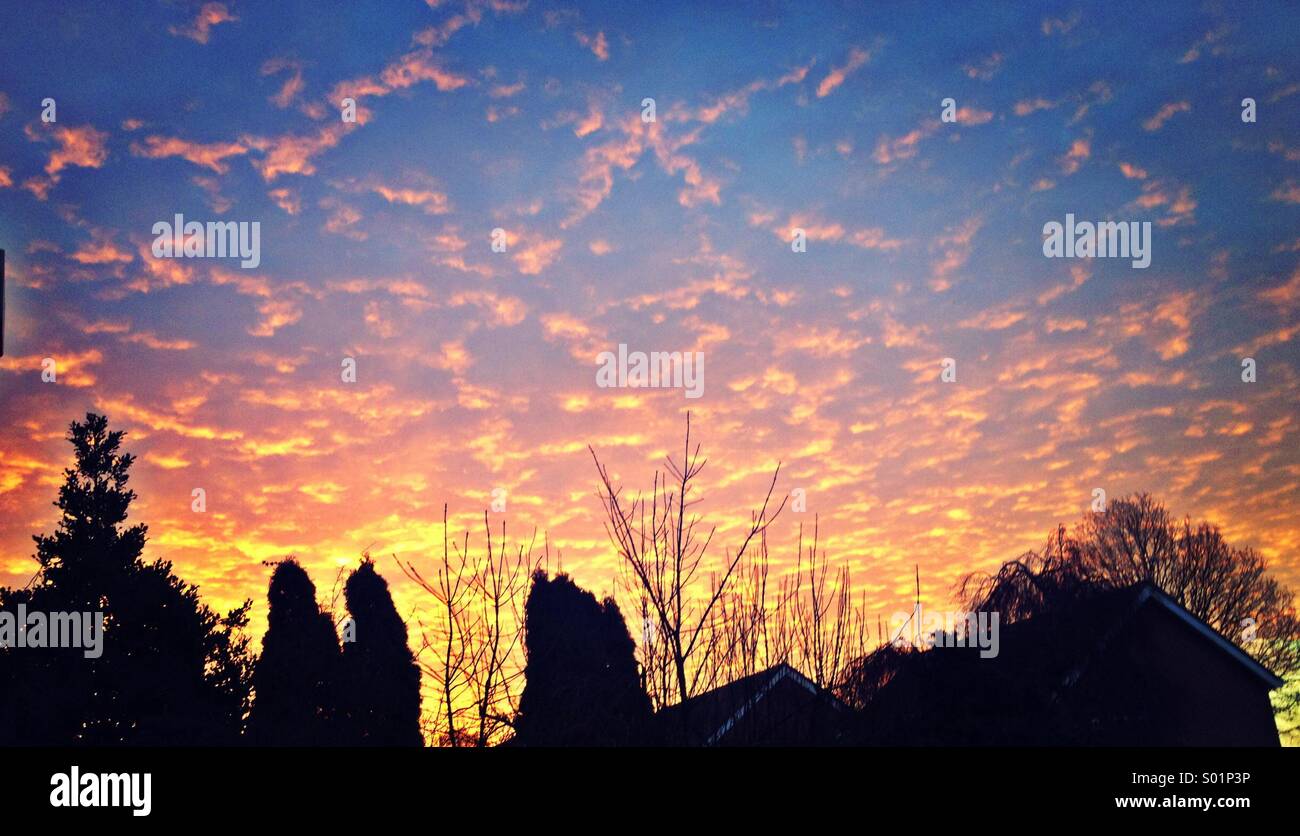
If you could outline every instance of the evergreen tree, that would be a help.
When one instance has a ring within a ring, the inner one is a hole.
[[[66,470],[56,505],[62,513],[54,535],[35,535],[39,572],[26,589],[0,589],[0,609],[14,612],[21,603],[29,612],[104,613],[102,656],[87,659],[83,648],[16,648],[0,651],[0,715],[0,742],[52,745],[80,743],[157,745],[235,743],[249,703],[251,661],[245,636],[248,603],[222,618],[200,602],[197,588],[175,576],[170,561],[145,562],[142,553],[148,536],[145,525],[126,526],[128,508],[137,495],[127,487],[133,456],[120,452],[123,431],[109,431],[107,418],[89,412],[84,422],[72,422],[68,437],[75,450],[75,466]]]
[[[248,734],[251,744],[267,746],[295,746],[336,745],[343,741],[338,708],[339,646],[331,616],[317,605],[315,588],[307,573],[292,557],[277,564],[271,578],[268,593],[268,627],[253,677],[254,700],[249,718]]]
[[[345,598],[355,636],[343,644],[343,688],[350,743],[379,746],[422,746],[420,727],[420,672],[407,643],[407,630],[393,603],[386,581],[376,572],[373,562],[367,558],[349,577],[345,586]]]
[[[534,746],[597,746],[642,745],[650,742],[651,706],[639,679],[633,643],[617,605],[611,598],[601,602],[561,574],[550,580],[544,571],[535,572],[525,609],[526,682],[516,723],[519,743]]]

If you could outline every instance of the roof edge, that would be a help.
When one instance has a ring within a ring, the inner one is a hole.
[[[1149,582],[1138,595],[1136,604],[1140,607],[1145,602],[1153,600],[1234,658],[1256,677],[1264,681],[1270,691],[1282,687],[1285,681],[1236,645],[1189,611],[1157,586]]]

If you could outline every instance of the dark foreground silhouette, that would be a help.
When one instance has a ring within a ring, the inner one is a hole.
[[[822,654],[814,680],[779,657],[774,664],[697,689],[712,657],[730,649],[676,634],[677,654],[654,668],[684,700],[656,701],[648,691],[650,677],[615,600],[599,600],[564,575],[533,570],[524,603],[522,693],[474,703],[479,728],[506,728],[505,736],[437,734],[421,724],[421,670],[386,582],[365,556],[344,583],[345,616],[338,618],[320,603],[311,577],[293,557],[272,564],[268,593],[268,626],[257,658],[246,634],[250,601],[223,615],[211,611],[165,560],[145,561],[146,527],[128,524],[130,456],[103,416],[90,414],[69,428],[75,458],[55,503],[62,513],[54,534],[35,536],[38,571],[26,587],[0,589],[0,613],[103,614],[101,647],[46,647],[31,631],[0,651],[0,745],[93,745],[421,746],[425,738],[454,745],[572,746],[719,745],[1277,745],[1274,709],[1284,727],[1296,713],[1300,636],[1291,593],[1270,577],[1259,554],[1229,546],[1214,526],[1175,522],[1146,495],[1118,501],[1069,533],[1060,527],[1045,549],[1008,562],[993,576],[969,575],[959,589],[968,611],[1000,615],[1000,652],[988,659],[975,647],[904,648],[887,637],[876,648],[821,669]],[[495,628],[474,636],[443,636],[464,655],[498,661],[518,640]],[[600,470],[621,541],[633,541],[632,515],[618,507],[618,492]],[[683,587],[662,587],[647,573],[663,609],[683,595]],[[698,468],[690,457],[679,475],[683,488]],[[747,637],[743,629],[691,635]],[[734,618],[744,609],[727,604],[717,617]],[[501,573],[469,576],[485,588]],[[503,684],[471,682],[487,695]],[[646,623],[656,597],[641,598]],[[685,623],[664,618],[658,630]],[[500,677],[496,661],[482,669]],[[771,519],[759,514],[758,533]]]

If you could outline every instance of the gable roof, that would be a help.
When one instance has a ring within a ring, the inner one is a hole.
[[[999,655],[989,659],[971,659],[975,652],[969,647],[937,647],[905,661],[905,667],[926,669],[927,675],[959,680],[996,671],[999,676],[1012,676],[1025,681],[1036,681],[1049,688],[1070,687],[1110,649],[1111,644],[1145,607],[1156,607],[1172,616],[1269,690],[1283,686],[1283,680],[1151,582],[1145,581],[1125,587],[1097,591],[1091,595],[1026,619],[1001,625]]]
[[[790,708],[790,712],[798,712],[814,705],[825,711],[849,713],[850,709],[830,692],[821,688],[789,664],[781,663],[763,671],[742,678],[661,710],[657,716],[665,729],[673,729],[675,724],[685,723],[684,742],[693,745],[713,746],[722,742],[730,733],[759,712],[760,705],[784,688],[805,696],[800,706]]]
[[[1139,583],[1127,587],[1101,590],[1000,628],[998,656],[984,659],[976,645],[894,653],[880,660],[886,673],[863,713],[867,736],[875,742],[887,744],[1026,745],[1095,743],[1169,745],[1160,728],[1147,724],[1147,718],[1160,716],[1162,693],[1158,671],[1147,681],[1141,654],[1131,656],[1125,646],[1134,633],[1140,619],[1157,618],[1173,627],[1265,693],[1284,684],[1280,678],[1151,583]],[[1145,654],[1165,654],[1164,643],[1148,644]],[[1260,711],[1271,715],[1266,698],[1256,704]]]
[[[1284,684],[1283,680],[1235,644],[1186,609],[1153,583],[1145,582],[1140,585],[1136,594],[1133,608],[1134,612],[1147,603],[1153,603],[1167,610],[1202,636],[1264,683],[1269,690],[1280,688]]]

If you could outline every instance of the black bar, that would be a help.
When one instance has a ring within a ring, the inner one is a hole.
[[[777,807],[803,806],[825,823],[841,817],[856,828],[822,828],[860,834],[864,820],[889,813],[919,823],[940,819],[947,810],[969,821],[993,815],[1015,825],[1004,829],[1031,834],[1056,822],[1082,823],[1100,819],[1141,823],[1203,821],[1219,832],[1264,814],[1274,821],[1294,811],[1295,756],[1283,749],[872,749],[608,749],[548,750],[220,749],[0,748],[0,809],[9,821],[133,823],[140,820],[127,808],[52,807],[53,774],[151,773],[150,821],[164,823],[245,826],[249,820],[379,819],[404,813],[429,816],[448,809],[475,810],[507,830],[510,822],[532,829],[552,818],[600,820],[595,809],[612,803],[614,816],[638,815],[636,805],[667,790],[693,817],[731,821],[745,809],[764,819]],[[1231,801],[1205,809],[1159,806],[1181,796]],[[1137,798],[1153,800],[1154,810],[1126,806]],[[1169,783],[1136,782],[1135,776],[1167,776]]]

